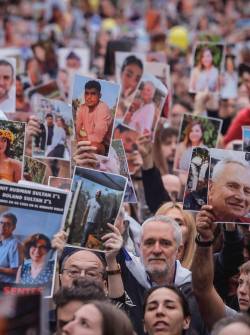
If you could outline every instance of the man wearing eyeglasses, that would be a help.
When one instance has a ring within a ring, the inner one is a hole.
[[[0,219],[0,282],[11,283],[15,282],[17,272],[18,268],[21,263],[20,250],[20,244],[18,240],[13,236],[13,231],[15,230],[16,226],[17,219],[15,215],[11,213],[7,213],[2,215]]]
[[[65,324],[72,320],[73,316],[79,305],[83,303],[83,293],[78,284],[83,280],[88,280],[85,289],[90,291],[84,293],[85,297],[88,293],[88,298],[96,299],[98,293],[98,299],[99,299],[101,291],[118,306],[125,305],[128,298],[125,294],[122,280],[120,267],[116,261],[116,257],[123,243],[122,237],[117,227],[108,223],[111,232],[106,234],[102,238],[105,249],[105,260],[100,255],[100,253],[85,249],[66,246],[63,252],[65,256],[63,258],[60,268],[60,281],[61,287],[58,293],[60,295],[62,294],[73,293],[74,287],[79,289],[79,292],[82,296],[79,304],[79,298],[77,299],[70,299],[57,309],[58,326],[57,335],[61,334],[59,324]],[[91,289],[88,279],[92,282],[93,285]],[[74,302],[77,300],[77,304]]]

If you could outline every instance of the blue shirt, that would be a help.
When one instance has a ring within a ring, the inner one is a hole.
[[[13,269],[18,268],[20,264],[19,247],[19,241],[13,236],[10,237],[2,241],[0,241],[0,268],[9,268]],[[15,282],[16,276],[14,275],[10,275],[4,274],[0,272],[0,282],[11,283]]]

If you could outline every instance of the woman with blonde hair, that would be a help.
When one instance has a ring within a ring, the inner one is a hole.
[[[193,257],[195,250],[195,241],[196,231],[195,222],[192,214],[188,212],[183,210],[181,203],[168,202],[164,204],[157,210],[156,215],[165,215],[171,217],[177,221],[181,228],[182,232],[183,244],[183,248],[182,252],[178,256],[178,257],[183,267],[190,269],[192,262]]]

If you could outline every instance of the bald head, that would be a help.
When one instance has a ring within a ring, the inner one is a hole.
[[[103,275],[105,271],[104,265],[99,257],[95,253],[88,250],[81,250],[77,251],[68,257],[66,259],[63,263],[61,272],[60,276],[61,282],[62,287],[71,287],[74,279],[78,278],[82,276],[86,276],[86,274],[90,274],[97,279],[103,279]]]

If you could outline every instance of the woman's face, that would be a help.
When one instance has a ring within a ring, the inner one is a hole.
[[[102,335],[102,316],[98,309],[92,304],[87,304],[83,306],[74,314],[74,319],[65,326],[64,326],[63,330],[63,334],[72,335]]]
[[[0,137],[0,153],[5,153],[7,146],[7,139],[3,137]]]
[[[193,146],[197,146],[202,140],[203,133],[202,135],[202,130],[199,124],[197,124],[192,126],[191,131],[189,135],[189,139],[192,145]]]
[[[174,219],[179,225],[181,229],[182,233],[183,244],[185,244],[188,238],[189,232],[188,233],[188,228],[184,218],[181,212],[178,208],[170,208],[166,213],[166,215]]]
[[[37,241],[35,245],[30,247],[30,256],[32,261],[39,262],[43,262],[46,255],[48,251],[47,252],[46,241],[41,239]]]
[[[166,288],[159,288],[152,293],[148,298],[145,311],[144,318],[144,327],[148,334],[149,335],[163,334],[166,335],[181,335],[183,330],[189,328],[189,318],[184,318],[183,310],[179,296],[174,292],[170,289]]]
[[[142,70],[138,65],[134,64],[129,64],[131,65],[127,65],[121,74],[122,93],[126,95],[130,95],[135,89],[141,78],[142,74]]]
[[[144,103],[147,103],[152,101],[155,91],[153,86],[150,84],[145,83],[143,88],[141,92],[141,98],[143,99]]]
[[[213,58],[210,50],[205,50],[203,53],[201,60],[201,62],[204,67],[204,68],[208,68],[211,67],[213,60]]]
[[[34,50],[34,52],[38,60],[42,62],[45,61],[46,55],[45,49],[41,46],[37,45]]]

